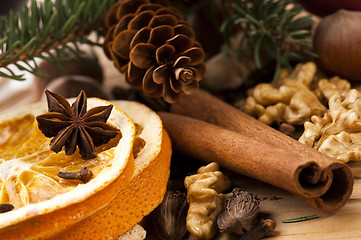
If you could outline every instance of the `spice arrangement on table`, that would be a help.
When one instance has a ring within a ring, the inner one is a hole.
[[[358,36],[358,18],[360,7],[352,1],[323,1],[322,5],[306,0],[119,0],[78,0],[46,0],[39,2],[34,0],[21,8],[0,17],[0,82],[0,91],[10,92],[8,82],[31,81],[27,90],[10,89],[17,98],[1,100],[0,132],[0,239],[84,239],[90,236],[95,239],[190,239],[348,239],[361,237],[358,223],[361,219],[360,186],[361,99]],[[31,99],[26,104],[20,99]]]

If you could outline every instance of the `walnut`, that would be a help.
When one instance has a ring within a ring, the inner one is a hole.
[[[195,236],[204,239],[210,239],[216,234],[216,228],[215,224],[217,216],[221,213],[226,197],[222,192],[228,189],[231,184],[229,179],[223,173],[219,171],[219,166],[215,161],[199,169],[195,175],[187,176],[184,181],[187,191],[187,196],[189,203],[189,208],[186,220],[186,225],[189,232]]]
[[[347,80],[341,79],[338,77],[334,77],[328,80],[326,79],[320,79],[318,83],[318,87],[316,91],[319,90],[319,91],[326,100],[329,101],[331,97],[335,95],[339,96],[343,99],[344,99],[346,95],[351,88],[351,85]]]
[[[290,76],[289,78],[301,83],[304,85],[309,87],[312,82],[314,79],[317,69],[316,64],[313,62],[307,62],[309,63],[302,64],[298,64],[295,68],[290,74]]]
[[[296,125],[300,125],[309,120],[312,115],[323,115],[327,108],[320,102],[315,94],[311,91],[310,86],[314,80],[316,71],[316,65],[312,62],[309,63],[297,65],[293,72],[289,73],[285,70],[283,70],[278,81],[274,84],[263,83],[256,86],[247,100],[244,106],[243,111],[248,114],[256,117],[264,123],[269,125],[278,121]]]
[[[301,142],[343,162],[347,162],[351,160],[361,160],[361,151],[359,147],[361,143],[361,93],[354,89],[347,92],[347,94],[343,100],[342,94],[336,94],[331,97],[329,101],[329,111],[322,117],[316,115],[311,118],[311,122],[307,122],[304,124],[305,130],[299,140]]]

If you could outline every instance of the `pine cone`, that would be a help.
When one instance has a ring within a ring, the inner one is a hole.
[[[192,89],[198,87],[205,71],[205,64],[203,63],[205,55],[201,46],[195,39],[195,35],[189,24],[184,21],[180,13],[167,0],[124,0],[113,5],[108,14],[105,21],[107,32],[104,44],[104,50],[107,56],[113,61],[115,66],[120,72],[125,73],[125,79],[131,86],[137,89],[142,89],[145,95],[152,97],[163,97],[165,101],[172,103],[183,93],[189,94]]]

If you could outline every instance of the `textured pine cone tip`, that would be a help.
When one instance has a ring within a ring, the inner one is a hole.
[[[108,13],[105,22],[107,32],[103,48],[107,56],[113,61],[116,68],[121,72],[125,74],[126,81],[133,87],[137,89],[142,89],[145,95],[152,97],[162,97],[166,102],[173,103],[183,94],[189,94],[191,90],[198,87],[205,71],[205,66],[204,62],[205,56],[204,52],[201,46],[195,39],[195,35],[189,24],[185,22],[181,14],[168,1],[160,0],[127,0],[115,3]]]

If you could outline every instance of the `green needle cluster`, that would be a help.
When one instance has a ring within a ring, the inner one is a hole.
[[[243,44],[247,44],[247,47],[252,50],[255,62],[258,68],[262,68],[261,52],[267,52],[277,63],[274,79],[277,79],[281,67],[291,68],[291,61],[303,61],[317,55],[311,50],[312,43],[310,30],[314,22],[310,16],[302,14],[303,9],[300,5],[296,4],[291,0],[230,0],[230,11],[228,11],[228,16],[223,23],[220,30],[228,37],[232,36],[235,31],[241,31],[243,34],[239,44],[239,56],[242,54],[241,50],[245,49]]]
[[[29,5],[25,7],[16,14],[10,10],[9,15],[0,17],[0,76],[20,80],[24,80],[24,74],[16,74],[11,66],[12,65],[23,71],[27,71],[35,75],[43,76],[37,69],[36,58],[40,58],[54,64],[57,62],[72,58],[75,56],[80,57],[81,51],[78,45],[82,43],[93,45],[99,45],[99,39],[91,42],[87,37],[90,33],[97,30],[101,31],[103,20],[108,10],[117,0],[46,0],[42,3],[38,3],[34,0]]]

